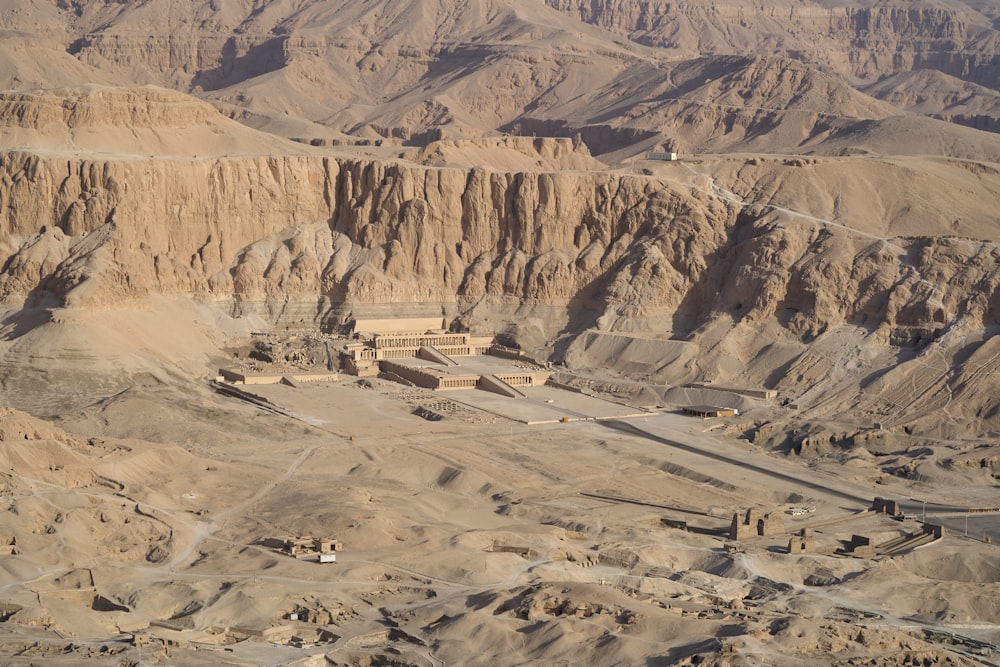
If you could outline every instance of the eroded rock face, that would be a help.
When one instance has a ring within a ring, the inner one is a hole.
[[[93,86],[82,90],[56,90],[45,93],[36,92],[30,93],[6,92],[0,94],[0,117],[4,118],[4,126],[59,133],[64,130],[85,126],[94,126],[140,128],[177,129],[207,124],[217,117],[217,113],[211,106],[192,97],[161,88],[149,87],[128,89]]]
[[[270,158],[198,160],[178,164],[138,161],[97,163],[84,160],[49,160],[28,154],[8,154],[2,167],[7,186],[0,198],[5,214],[4,295],[24,297],[37,287],[68,304],[85,281],[94,279],[87,298],[101,300],[151,291],[168,294],[208,293],[220,298],[382,301],[414,299],[453,302],[457,298],[506,300],[565,304],[590,283],[612,281],[597,297],[625,302],[648,296],[650,306],[675,306],[705,266],[695,253],[701,243],[718,244],[736,212],[669,189],[649,178],[606,174],[502,173],[483,170],[431,169],[384,162],[283,157]],[[647,286],[636,293],[629,276],[640,275]]]
[[[992,243],[953,238],[870,239],[833,226],[794,227],[777,223],[772,213],[648,177],[607,173],[509,173],[475,169],[436,169],[383,161],[303,157],[227,158],[180,161],[93,161],[8,153],[0,164],[4,272],[0,284],[6,298],[46,297],[65,305],[105,304],[151,292],[250,301],[274,300],[324,304],[415,302],[567,305],[604,315],[607,326],[627,317],[640,329],[644,318],[689,316],[688,331],[720,311],[749,326],[777,319],[793,334],[806,338],[845,323],[885,329],[887,337],[928,337],[960,320],[974,327],[997,322],[1000,250]]]

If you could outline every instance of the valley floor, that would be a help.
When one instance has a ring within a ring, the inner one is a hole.
[[[347,378],[338,382],[252,388],[274,406],[268,411],[195,385],[185,391],[160,385],[130,391],[59,420],[65,431],[10,410],[6,418],[3,499],[9,504],[0,531],[17,539],[0,578],[5,623],[0,624],[0,651],[6,664],[77,664],[239,664],[469,664],[674,664],[702,658],[728,664],[894,664],[920,658],[956,665],[1000,642],[996,547],[971,538],[996,526],[995,515],[973,515],[969,538],[954,530],[963,492],[883,478],[874,468],[804,463],[717,433],[721,420],[704,420],[668,410],[596,420],[527,424],[476,408],[478,390],[435,393],[381,381]],[[876,496],[899,500],[910,516],[925,499],[928,523],[948,509],[946,537],[912,551],[866,558],[837,554],[859,533],[879,545],[920,529],[919,521],[863,512]],[[264,542],[288,536],[330,537],[345,545],[333,564],[289,557]],[[729,539],[732,517],[751,508],[769,516],[769,535]],[[790,536],[812,526],[810,552],[787,554]],[[435,402],[444,419],[420,419],[414,409]],[[559,394],[545,394],[538,404],[557,411]]]

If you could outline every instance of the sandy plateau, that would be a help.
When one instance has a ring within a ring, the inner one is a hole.
[[[0,665],[285,665],[318,666],[565,665],[1000,665],[1000,11],[995,2],[803,2],[768,4],[601,0],[82,2],[0,2]]]

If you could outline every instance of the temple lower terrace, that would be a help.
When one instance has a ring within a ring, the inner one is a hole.
[[[381,362],[382,371],[388,379],[396,379],[421,387],[438,390],[479,388],[513,398],[522,398],[526,395],[519,388],[544,386],[551,375],[550,371],[529,362],[519,362],[487,355],[460,357],[460,361],[448,359],[451,363],[420,357]],[[427,352],[426,356],[434,355],[432,350]]]

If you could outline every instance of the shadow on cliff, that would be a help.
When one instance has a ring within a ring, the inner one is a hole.
[[[29,292],[21,308],[7,314],[0,322],[0,340],[13,340],[19,338],[38,327],[53,321],[52,313],[54,309],[61,308],[66,304],[48,289],[52,275],[44,279]]]
[[[578,135],[594,157],[621,150],[626,147],[661,136],[659,132],[628,127],[615,127],[606,123],[570,124],[564,120],[543,119],[522,115],[516,119],[498,128],[500,131],[518,136],[558,137],[574,138]]]
[[[551,359],[555,363],[563,362],[570,346],[578,335],[589,329],[594,328],[601,314],[592,309],[593,302],[589,299],[578,296],[571,300],[567,307],[568,320],[564,328],[555,337]]]
[[[726,289],[733,267],[738,265],[738,252],[741,245],[754,238],[758,231],[755,226],[758,217],[745,208],[737,214],[734,224],[727,229],[725,242],[718,246],[703,258],[708,268],[693,282],[674,312],[672,324],[672,338],[676,340],[686,340],[718,311],[722,309],[732,309],[734,322],[746,313],[746,306]]]
[[[553,349],[550,360],[554,363],[560,363],[564,361],[570,346],[579,335],[588,330],[596,327],[599,319],[603,315],[604,309],[594,307],[598,304],[602,305],[606,302],[602,294],[602,289],[607,285],[607,273],[584,285],[570,300],[567,304],[567,322],[563,329],[559,331],[553,343]]]
[[[250,46],[244,55],[238,57],[235,39],[230,37],[222,47],[219,66],[209,70],[199,71],[192,80],[192,87],[199,87],[206,91],[218,90],[261,75],[278,70],[285,66],[284,37],[276,37],[261,43]]]
[[[8,315],[0,321],[0,340],[10,341],[19,338],[40,326],[52,321],[52,313],[50,308],[38,307],[27,306]]]

